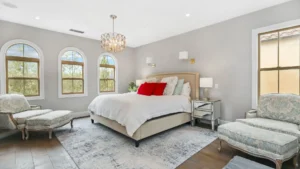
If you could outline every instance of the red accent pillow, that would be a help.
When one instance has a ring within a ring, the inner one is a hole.
[[[156,83],[156,86],[154,91],[153,94],[154,95],[160,96],[163,95],[165,87],[166,87],[167,83]]]
[[[141,85],[138,90],[137,94],[149,96],[151,96],[155,89],[156,85],[156,83],[145,83]]]

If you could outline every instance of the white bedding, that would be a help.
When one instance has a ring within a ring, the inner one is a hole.
[[[129,136],[133,136],[134,132],[144,123],[148,120],[157,117],[173,113],[180,112],[191,112],[191,104],[188,97],[179,95],[167,96],[147,96],[139,95],[135,93],[126,93],[124,94],[102,95],[95,98],[91,103],[88,108],[88,110],[96,114],[118,122],[120,124],[126,127],[127,132]]]

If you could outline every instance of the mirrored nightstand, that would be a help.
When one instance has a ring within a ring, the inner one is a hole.
[[[203,119],[207,120],[211,122],[212,130],[214,130],[216,124],[218,124],[218,119],[220,119],[221,115],[221,100],[216,100],[210,99],[212,100],[193,100],[192,103],[192,125],[193,127],[195,123],[195,119]]]

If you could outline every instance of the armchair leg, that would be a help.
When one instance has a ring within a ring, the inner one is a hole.
[[[52,139],[52,129],[50,129],[49,132],[49,139]]]
[[[91,118],[91,123],[94,124],[94,120],[92,119]]]
[[[135,147],[139,147],[139,141],[135,141]]]
[[[25,140],[25,129],[21,129],[22,135],[22,140]]]
[[[27,141],[29,138],[29,133],[27,129],[25,129],[26,139]]]
[[[298,152],[294,158],[293,157],[293,162],[295,169],[297,169],[299,165],[298,162],[299,153]]]
[[[281,169],[282,167],[282,160],[277,160],[275,161],[276,167],[276,169]]]
[[[221,152],[222,146],[222,140],[219,140],[219,146],[218,151]]]
[[[73,127],[73,118],[70,123],[71,127],[72,129]]]

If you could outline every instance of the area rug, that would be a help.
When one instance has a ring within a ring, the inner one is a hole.
[[[55,135],[80,169],[174,169],[194,154],[209,144],[216,139],[216,132],[198,127],[192,127],[189,125],[184,125],[167,131],[144,140],[140,142],[140,146],[136,148],[132,140],[99,124],[91,124],[89,119],[83,119],[76,125],[77,121],[74,122],[74,128],[71,130],[65,127],[55,131]]]

